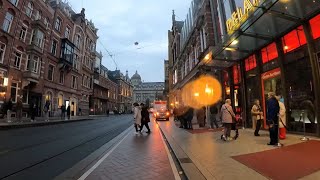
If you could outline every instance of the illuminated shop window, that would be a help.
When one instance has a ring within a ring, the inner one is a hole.
[[[241,65],[234,65],[233,68],[233,72],[234,84],[239,84],[241,81],[240,66]]]
[[[257,66],[256,61],[255,55],[253,55],[251,56],[246,59],[245,60],[245,70],[248,71],[253,69]]]
[[[300,26],[299,27],[285,35],[282,39],[284,51],[284,53],[287,53],[294,50],[299,47],[305,44],[306,44],[306,38],[304,33],[303,28],[304,27]]]
[[[262,60],[263,64],[271,61],[278,57],[278,53],[277,51],[276,44],[274,43],[271,44],[261,50],[262,58]]]
[[[320,37],[320,15],[318,15],[310,20],[310,24],[314,40],[315,39],[316,39]]]

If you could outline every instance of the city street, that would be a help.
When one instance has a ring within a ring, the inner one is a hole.
[[[47,179],[52,179],[74,165],[87,156],[122,132],[132,124],[131,120],[131,115],[121,115],[117,116],[101,117],[94,120],[85,121],[62,124],[38,127],[15,129],[3,131],[0,131],[0,139],[1,143],[0,148],[0,179],[38,179],[42,180]]]

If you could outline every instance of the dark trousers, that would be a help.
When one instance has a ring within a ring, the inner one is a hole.
[[[226,137],[230,137],[231,133],[232,123],[224,123],[224,136]]]
[[[134,126],[137,133],[139,131],[138,127],[140,126],[138,124],[134,123]]]
[[[262,120],[257,120],[257,121],[254,134],[257,135],[259,134],[260,128],[261,128]]]
[[[211,114],[210,120],[210,124],[211,128],[215,128],[214,127],[215,124],[216,128],[219,128],[216,117],[216,114]]]
[[[148,132],[150,132],[150,128],[149,127],[148,122],[142,122],[140,129],[141,132],[144,126],[147,128]]]
[[[276,123],[275,122],[271,128],[271,126],[269,123],[269,130],[270,140],[270,144],[274,144],[278,143],[278,133],[279,125]]]
[[[187,129],[192,129],[192,119],[188,119],[187,121],[186,119],[187,124],[187,126],[186,124]]]
[[[180,117],[177,117],[180,122],[180,128],[183,128],[184,126],[184,118]]]

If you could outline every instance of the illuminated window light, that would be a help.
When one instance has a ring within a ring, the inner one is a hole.
[[[284,46],[284,49],[287,50],[290,48],[288,46]]]
[[[237,40],[233,40],[231,44],[231,45],[235,45],[238,44],[239,41]]]

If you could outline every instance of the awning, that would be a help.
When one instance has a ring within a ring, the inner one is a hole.
[[[279,38],[292,29],[300,25],[302,21],[311,17],[319,13],[320,11],[320,0],[265,0],[258,6],[252,14],[239,28],[239,29],[229,36],[225,42],[219,47],[212,50],[213,62],[217,61],[235,62],[247,57],[255,51],[260,49],[272,42],[277,38]]]

